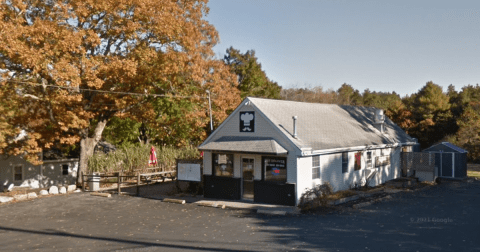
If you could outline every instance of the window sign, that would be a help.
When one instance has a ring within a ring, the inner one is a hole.
[[[226,154],[214,153],[213,156],[213,165],[214,175],[216,176],[233,177],[233,154]]]
[[[254,132],[255,120],[255,115],[254,111],[250,111],[248,112],[240,112],[240,132]]]
[[[218,158],[218,164],[227,164],[227,155],[220,155],[219,153]]]
[[[355,161],[354,170],[360,170],[361,168],[361,162],[362,152],[359,152],[355,153]]]
[[[284,182],[286,182],[287,175],[286,172],[286,158],[278,157],[264,157],[263,160],[265,176],[265,181]]]
[[[390,164],[390,156],[388,155],[384,155],[386,156],[380,156],[376,157],[375,162],[375,167],[385,166],[389,164]]]

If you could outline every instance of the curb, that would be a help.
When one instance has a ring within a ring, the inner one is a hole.
[[[111,194],[107,193],[100,193],[94,192],[89,194],[92,196],[97,196],[106,197],[110,198],[111,196]]]
[[[275,215],[279,215],[284,216],[286,215],[286,211],[276,210],[257,209],[257,214]]]
[[[184,200],[176,199],[166,198],[162,200],[164,201],[162,202],[175,203],[180,204],[184,204],[187,202]]]
[[[212,203],[208,202],[200,202],[196,204],[199,206],[209,207],[218,208],[224,209],[226,208],[225,204]]]

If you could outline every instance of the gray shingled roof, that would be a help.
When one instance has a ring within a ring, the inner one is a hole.
[[[370,107],[366,107],[344,106],[331,104],[310,103],[247,97],[255,107],[256,107],[294,143],[299,148],[310,148],[317,150],[388,144],[414,142],[414,140],[388,118],[385,121],[385,131],[383,134],[374,127],[374,116],[376,108]],[[292,116],[297,116],[297,138],[293,138],[293,121]]]
[[[271,138],[253,137],[245,137],[225,136],[216,140],[203,145],[198,149],[203,150],[223,151],[242,152],[257,153],[270,154],[286,154],[289,152],[275,141],[275,140]]]
[[[467,153],[468,151],[457,146],[448,142],[441,142],[441,143],[433,145],[430,147],[422,151],[425,152],[452,152],[463,153]]]

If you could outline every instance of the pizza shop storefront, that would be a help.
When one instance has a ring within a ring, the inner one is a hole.
[[[203,176],[204,186],[204,198],[211,198],[237,200],[253,200],[253,202],[288,205],[295,205],[295,184],[286,183],[287,179],[287,156],[288,152],[273,139],[269,138],[247,137],[222,137],[219,139],[209,143],[201,147],[204,152],[204,172]]]

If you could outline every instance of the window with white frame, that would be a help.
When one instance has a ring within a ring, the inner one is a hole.
[[[348,172],[348,152],[343,152],[342,155],[342,173],[344,173]]]
[[[320,157],[319,155],[317,156],[312,156],[312,179],[320,179]]]
[[[67,164],[62,164],[62,175],[68,175],[69,173],[69,165]]]
[[[13,169],[13,175],[14,181],[23,181],[23,165],[15,165]]]
[[[372,167],[372,152],[370,151],[366,153],[366,167],[368,168]]]

